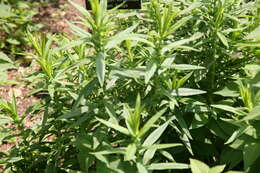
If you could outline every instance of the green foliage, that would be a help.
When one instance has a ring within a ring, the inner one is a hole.
[[[224,170],[225,166],[226,165],[221,165],[215,166],[211,168],[209,166],[202,162],[194,159],[190,159],[190,164],[192,172],[193,173],[220,173]]]
[[[10,59],[7,55],[2,52],[0,52],[0,74],[1,72],[0,81],[0,86],[5,84],[12,83],[14,82],[7,79],[7,75],[6,70],[10,69],[14,69],[17,67],[15,67],[13,62],[12,59]]]
[[[24,50],[27,44],[28,40],[25,33],[28,30],[32,31],[36,31],[42,26],[39,24],[34,24],[32,20],[33,16],[38,13],[37,12],[33,7],[34,7],[36,3],[20,0],[19,1],[15,0],[1,0],[0,3],[0,47],[3,52],[10,54],[15,54],[19,53]]]
[[[131,12],[114,9],[106,10],[106,0],[91,0],[92,12],[88,11],[79,5],[71,2],[82,14],[82,20],[78,22],[69,22],[75,38],[71,40],[65,37],[51,36],[37,36],[29,33],[27,36],[34,48],[33,56],[40,67],[41,71],[30,74],[26,79],[34,90],[32,94],[44,94],[40,106],[34,105],[21,117],[16,112],[15,96],[11,101],[1,101],[1,122],[10,121],[17,124],[18,134],[21,140],[9,153],[5,153],[1,162],[7,171],[11,169],[15,172],[46,172],[50,173],[67,172],[86,172],[111,173],[138,172],[142,173],[163,172],[191,172],[195,173],[246,172],[253,173],[259,171],[259,147],[260,93],[260,66],[258,61],[259,41],[259,8],[257,2],[224,0],[192,1],[188,0],[174,1],[152,0],[144,4],[144,10]],[[36,114],[40,110],[44,113],[41,122],[30,129],[23,128],[23,118],[29,114]],[[0,139],[3,141],[13,139],[11,134]],[[11,63],[4,54],[1,59],[6,63]]]

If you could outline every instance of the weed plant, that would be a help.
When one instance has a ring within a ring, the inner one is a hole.
[[[113,173],[126,173],[131,172],[147,173],[158,172],[229,173],[240,172],[257,173],[259,169],[260,155],[259,128],[260,106],[260,82],[259,49],[260,45],[259,2],[242,0],[154,0],[144,3],[144,8],[139,11],[122,11],[115,9],[107,10],[106,0],[90,0],[92,11],[87,11],[84,7],[71,2],[82,14],[81,22],[68,22],[74,34],[74,39],[52,36],[40,36],[29,32],[27,36],[35,50],[33,56],[41,68],[41,71],[33,73],[26,78],[34,89],[33,94],[44,94],[44,99],[38,104],[32,105],[23,116],[18,116],[15,95],[11,101],[1,100],[1,125],[12,121],[19,133],[15,135],[11,133],[1,138],[1,142],[9,141],[15,136],[20,136],[20,141],[7,153],[2,153],[0,161],[5,167],[5,172],[33,173],[37,172],[56,173]],[[43,114],[41,122],[30,129],[24,128],[24,119],[29,113],[32,115]]]

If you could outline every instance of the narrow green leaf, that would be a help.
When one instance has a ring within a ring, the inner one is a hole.
[[[133,116],[132,119],[132,123],[133,123],[135,127],[134,131],[135,129],[135,134],[138,134],[139,130],[140,123],[141,119],[141,98],[139,93],[137,96],[135,108],[135,110],[133,114],[131,115]]]
[[[135,160],[136,158],[135,153],[136,155],[137,148],[135,144],[129,144],[127,148],[126,149],[125,156],[124,160],[126,161]]]
[[[12,110],[11,109],[13,108],[11,108],[6,100],[0,99],[0,110],[5,110],[11,112]]]
[[[150,61],[152,62],[149,62],[146,68],[145,79],[145,83],[147,84],[153,76],[156,71],[157,67],[157,65],[155,61]]]
[[[168,148],[177,147],[183,146],[183,144],[179,143],[171,143],[167,144],[155,144],[148,146],[147,146],[143,144],[142,148],[145,149],[154,149],[158,150],[159,149],[164,149]]]
[[[12,92],[12,101],[11,106],[12,104],[11,108],[12,106],[12,111],[15,122],[17,122],[17,124],[20,120],[18,113],[17,106],[16,97],[14,92]]]
[[[128,130],[127,128],[126,130],[126,128],[116,124],[114,124],[108,121],[98,118],[95,118],[103,124],[109,127],[109,128],[113,128],[113,129],[118,131],[124,134],[129,136],[130,134]]]
[[[139,68],[131,69],[127,69],[119,68],[115,67],[111,72],[111,75],[119,76],[120,77],[133,78],[137,79],[135,78],[143,78],[145,75],[145,68]]]
[[[188,169],[190,168],[188,164],[181,163],[177,163],[173,162],[174,163],[154,163],[148,166],[148,169],[151,170],[167,170],[171,169],[169,170],[174,169]]]
[[[52,100],[54,98],[55,90],[54,86],[55,87],[53,84],[49,84],[51,85],[48,85],[48,92]]]
[[[21,42],[16,39],[12,38],[8,38],[5,40],[9,43],[17,46],[21,44]]]
[[[183,143],[189,152],[193,155],[194,155],[192,150],[191,145],[189,138],[184,131],[180,130],[173,122],[170,123],[171,127],[173,127],[175,129]]]
[[[183,88],[179,88],[174,90],[173,90],[169,93],[173,96],[188,96],[199,95],[204,94],[207,92],[202,90],[197,89]]]
[[[134,118],[134,113],[130,111],[132,110],[130,108],[127,104],[125,105],[124,106],[124,112],[125,116],[124,114],[125,119],[125,123],[129,132],[132,136],[136,136],[136,127],[134,121],[135,121]]]
[[[93,89],[97,83],[98,82],[96,78],[94,79],[87,84],[81,91],[77,99],[73,105],[73,109],[72,107],[73,110],[78,107],[83,99],[91,94]]]
[[[192,159],[190,159],[190,165],[192,172],[193,173],[208,173],[210,169],[206,164],[198,160]]]
[[[162,66],[165,68],[169,68],[179,70],[201,70],[205,69],[205,67],[193,65],[187,64],[175,64],[173,65],[166,65]]]
[[[0,164],[12,163],[13,163],[23,160],[23,157],[10,157],[6,158],[3,158],[5,161],[2,163],[1,162],[0,160]]]
[[[260,155],[260,143],[249,143],[244,146],[243,154],[244,164],[244,170],[247,170],[257,159]]]
[[[75,34],[82,38],[86,38],[91,37],[91,34],[85,30],[74,24],[68,21],[66,21],[74,33]]]
[[[11,123],[12,122],[12,118],[10,117],[0,115],[0,126],[1,126],[7,123]],[[1,109],[1,104],[0,106],[0,111]],[[1,135],[0,134],[0,136],[1,136]],[[1,138],[0,140],[1,141]],[[0,142],[0,143],[1,143],[2,142]]]
[[[223,44],[228,48],[229,47],[228,42],[226,38],[221,32],[217,32],[217,35]]]
[[[125,148],[114,148],[112,149],[104,150],[95,152],[91,152],[90,154],[97,155],[103,155],[118,154],[125,154],[126,151]]]
[[[55,80],[58,82],[60,82],[60,79],[63,79],[64,75],[64,73],[69,72],[67,71],[71,71],[80,66],[85,65],[89,65],[91,62],[91,60],[86,58],[78,60],[77,61],[77,62],[59,71],[57,71],[57,72],[54,79]]]
[[[260,47],[260,41],[249,41],[245,42],[239,43],[235,46],[241,47],[239,48],[248,47]]]
[[[6,76],[7,77],[6,73],[3,72],[6,70],[11,69],[15,69],[17,68],[13,65],[9,63],[3,63],[1,64],[0,62],[0,69],[1,77],[0,75],[1,83],[3,82],[2,79],[3,78]],[[7,81],[5,82],[7,82],[11,81],[9,80]]]
[[[175,118],[176,122],[177,120],[179,127],[180,125],[181,131],[185,133],[189,139],[192,139],[192,137],[190,133],[187,125],[184,119],[181,115],[177,114],[176,113]]]
[[[118,44],[127,39],[128,38],[121,38],[124,36],[131,33],[137,26],[138,25],[133,25],[135,26],[132,26],[126,29],[125,30],[118,33],[112,37],[107,40],[107,44],[106,48],[109,49],[113,47]]]
[[[137,165],[138,173],[148,173],[148,171],[143,164],[142,164],[138,162],[137,161]]]
[[[146,139],[143,144],[143,146],[148,146],[152,145],[160,138],[162,134],[165,130],[167,127],[169,123],[169,121],[167,121],[167,122],[160,126],[149,135]]]
[[[98,79],[101,86],[103,86],[105,78],[105,66],[106,68],[105,61],[105,57],[103,53],[99,53],[96,58],[96,70]]]
[[[161,150],[159,151],[160,153],[161,154],[169,160],[173,162],[175,162],[175,161],[172,155],[168,152],[164,150]]]
[[[260,24],[259,26],[245,37],[245,39],[249,40],[248,39],[260,40]]]
[[[201,33],[197,33],[195,34],[189,38],[177,41],[169,44],[162,48],[161,52],[162,52],[163,55],[166,51],[169,51],[179,46],[186,44],[190,42],[198,39],[202,37],[204,35]]]
[[[188,16],[184,17],[179,20],[175,23],[173,23],[175,24],[171,26],[167,34],[168,35],[173,33],[186,23],[186,22],[192,18],[192,16]]]
[[[235,90],[232,90],[227,87],[222,88],[224,89],[214,92],[214,94],[223,96],[224,97],[238,97],[239,96],[239,92]]]
[[[110,117],[113,121],[114,124],[118,124],[119,120],[117,117],[115,110],[114,110],[112,105],[106,102],[105,105],[106,112],[107,112]]]
[[[152,43],[147,40],[146,39],[147,36],[142,34],[137,34],[131,33],[136,27],[137,25],[130,27],[123,31],[108,39],[105,46],[105,49],[109,50],[109,49],[113,48],[119,44],[126,40],[133,40],[143,42],[150,45],[154,45]]]
[[[244,115],[246,114],[242,111],[236,108],[226,105],[211,105],[212,107],[224,110],[238,115]]]
[[[246,125],[244,126],[243,126],[234,132],[233,133],[225,143],[225,144],[229,144],[233,142],[240,136],[246,132],[246,131],[252,127]]]
[[[12,64],[13,63],[11,59],[5,54],[1,52],[0,53],[0,60],[2,60]]]
[[[146,166],[150,160],[154,157],[156,150],[157,149],[150,149],[146,150],[143,156],[143,162]]]
[[[200,2],[192,2],[194,3],[190,4],[188,8],[186,8],[177,14],[180,15],[187,14],[191,12],[192,10],[197,8],[201,6],[202,5],[204,5]]]
[[[218,166],[213,166],[215,167],[210,168],[209,173],[222,173],[223,169],[224,171],[225,165],[216,165]]]
[[[80,45],[85,43],[87,40],[86,38],[82,38],[80,39],[71,41],[68,43],[61,45],[63,46],[57,47],[53,50],[53,52],[57,52],[62,50],[66,50]]]
[[[86,112],[88,112],[89,108],[90,107],[84,106],[82,107],[80,107],[80,108],[65,114],[57,118],[57,120],[67,119],[76,117],[81,115]]]
[[[150,131],[150,129],[157,120],[166,112],[167,108],[165,108],[156,113],[153,117],[148,120],[140,131],[138,135],[138,137],[140,137],[144,135],[149,129]]]
[[[165,59],[164,60],[162,64],[161,63],[161,67],[172,65],[172,64],[176,58],[176,54],[171,55],[173,56],[168,57]]]
[[[7,18],[15,16],[15,15],[16,14],[11,12],[11,7],[12,6],[3,4],[3,1],[0,5],[0,18]]]
[[[173,49],[177,50],[190,51],[200,52],[202,50],[194,48],[189,46],[179,45],[181,46],[177,46]]]
[[[177,87],[175,88],[179,88],[182,87],[185,83],[191,76],[193,73],[194,72],[191,72],[189,73],[183,77],[179,80],[177,82]]]
[[[259,120],[260,118],[260,105],[259,105],[255,107],[249,112],[251,113],[249,113],[242,119],[243,121],[254,120]]]

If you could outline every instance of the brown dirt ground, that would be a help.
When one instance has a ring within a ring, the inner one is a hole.
[[[39,7],[39,14],[35,16],[33,21],[37,23],[41,22],[42,24],[43,22],[44,26],[42,29],[43,32],[62,33],[70,33],[70,29],[66,22],[66,20],[71,21],[75,21],[79,19],[80,13],[70,4],[65,0],[60,0],[55,4],[47,4]],[[84,5],[84,0],[74,0],[74,2]]]

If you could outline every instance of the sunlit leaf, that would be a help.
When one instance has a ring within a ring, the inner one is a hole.
[[[151,128],[158,119],[166,112],[167,108],[165,108],[163,109],[158,112],[148,120],[145,124],[141,129],[138,135],[138,137],[140,137],[144,135],[147,131],[151,129]]]
[[[188,169],[190,168],[188,164],[181,163],[177,163],[176,162],[172,163],[153,163],[150,165],[148,167],[149,170],[167,170],[171,169],[169,170],[174,169],[172,170],[177,169]]]
[[[105,61],[105,57],[103,53],[99,53],[96,58],[96,71],[99,82],[101,86],[103,86],[105,78],[105,68],[106,66]]]
[[[227,39],[221,32],[217,32],[217,34],[222,43],[228,48],[229,46]]]
[[[108,127],[118,131],[126,135],[130,135],[129,131],[125,128],[119,125],[111,123],[111,122],[98,118],[96,118],[99,122],[100,120],[100,122]]]
[[[192,159],[190,159],[190,165],[192,172],[193,173],[208,173],[210,170],[210,168],[204,163],[198,160]]]
[[[207,92],[202,90],[197,89],[185,88],[179,88],[171,91],[170,90],[170,94],[173,96],[188,96],[199,95],[204,94]]]

